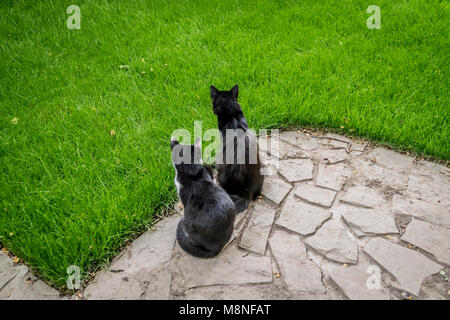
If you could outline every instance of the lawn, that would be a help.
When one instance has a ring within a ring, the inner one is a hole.
[[[157,214],[171,206],[176,197],[170,160],[169,140],[173,130],[184,127],[192,132],[194,120],[202,120],[204,130],[217,126],[209,95],[209,86],[213,84],[220,89],[228,89],[237,83],[240,87],[240,101],[250,126],[256,129],[302,125],[331,128],[340,132],[363,137],[404,150],[445,160],[450,159],[449,99],[449,2],[416,0],[376,1],[381,10],[381,30],[368,30],[366,9],[374,1],[270,1],[266,0],[250,1],[24,1],[3,0],[0,5],[0,243],[45,278],[60,288],[65,284],[68,265],[79,265],[85,278],[108,263],[124,243],[149,226]],[[70,30],[66,28],[67,6],[78,4],[81,10],[81,30]]]

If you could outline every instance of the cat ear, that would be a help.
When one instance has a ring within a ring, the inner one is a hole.
[[[231,92],[233,96],[237,101],[238,97],[238,85],[236,84],[231,90]]]
[[[210,92],[212,100],[214,101],[217,96],[219,92],[219,90],[212,85],[210,87]]]
[[[177,145],[179,144],[178,140],[176,138],[172,137],[171,138],[171,143],[170,141],[171,149],[172,149]]]

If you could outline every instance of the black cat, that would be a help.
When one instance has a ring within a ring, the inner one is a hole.
[[[227,193],[219,186],[214,183],[211,169],[202,165],[201,158],[201,149],[199,140],[196,141],[194,145],[181,145],[176,139],[172,138],[171,142],[172,156],[172,160],[175,170],[175,183],[177,190],[178,196],[184,207],[184,215],[178,224],[177,233],[177,239],[179,244],[185,251],[194,256],[206,258],[216,256],[229,240],[232,234],[236,212],[235,205]]]
[[[260,194],[264,180],[264,176],[260,173],[261,165],[258,154],[258,149],[256,137],[253,133],[249,131],[246,119],[238,102],[238,86],[236,85],[229,91],[220,91],[213,86],[210,87],[213,108],[218,120],[218,127],[221,133],[222,139],[222,149],[218,159],[222,160],[217,166],[218,174],[217,179],[219,184],[231,197],[235,203],[237,212],[244,211],[248,206],[249,202],[253,200]],[[240,150],[238,139],[245,135],[245,148],[244,153]],[[234,149],[234,156],[230,162],[227,158],[227,149]],[[233,132],[237,135],[227,139],[227,130]],[[245,161],[238,161],[240,156]]]

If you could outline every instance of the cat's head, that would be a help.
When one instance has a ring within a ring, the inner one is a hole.
[[[201,147],[200,139],[197,139],[193,145],[184,145],[180,144],[178,140],[172,137],[170,142],[171,148],[171,153],[172,163],[177,172],[188,175],[195,175],[199,173],[203,168],[201,155],[202,150]]]
[[[241,107],[238,102],[238,85],[235,85],[231,90],[227,91],[220,91],[213,86],[210,87],[211,99],[212,99],[213,111],[217,116],[219,120],[229,121],[234,118],[239,119],[245,119]]]

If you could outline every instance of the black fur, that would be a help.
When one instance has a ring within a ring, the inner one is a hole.
[[[253,200],[260,194],[264,180],[264,176],[260,174],[261,165],[257,151],[257,147],[256,136],[248,135],[245,140],[245,164],[237,164],[237,139],[235,138],[231,141],[226,141],[226,129],[240,130],[248,134],[248,127],[246,119],[238,102],[238,86],[236,85],[229,91],[220,91],[213,86],[210,87],[210,91],[212,100],[213,110],[217,117],[218,121],[218,127],[222,135],[222,152],[221,156],[224,157],[227,148],[234,148],[234,162],[228,164],[223,158],[223,164],[217,164],[218,175],[217,179],[219,184],[232,198],[235,203],[236,207],[238,213],[245,210],[248,206],[249,202]],[[250,143],[256,143],[256,163],[251,164],[249,160]]]
[[[171,140],[172,157],[173,163],[176,152],[180,152],[181,156],[190,149],[191,155],[191,161],[184,161],[179,164],[174,164],[176,172],[175,179],[179,198],[183,204],[184,208],[184,216],[180,221],[177,228],[177,239],[180,245],[185,251],[194,256],[206,258],[216,256],[228,241],[232,235],[236,211],[234,203],[225,191],[219,186],[214,183],[211,169],[199,163],[194,164],[194,150],[197,148],[201,152],[200,146],[180,145],[177,140]],[[175,148],[178,144],[179,148]]]

